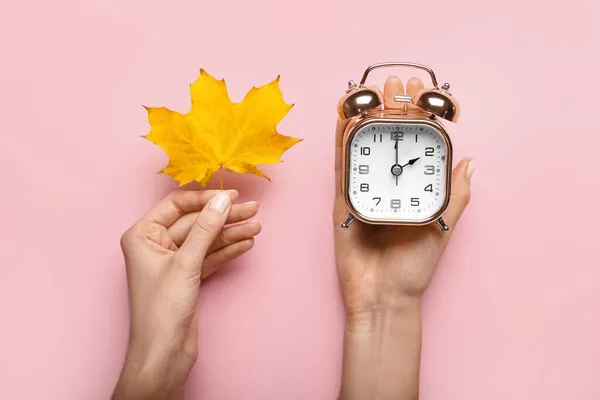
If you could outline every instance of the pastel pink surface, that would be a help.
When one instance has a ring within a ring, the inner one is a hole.
[[[118,241],[122,232],[175,186],[169,178],[154,174],[168,161],[161,149],[139,138],[149,130],[142,104],[186,111],[189,106],[187,87],[202,68],[226,80],[233,99],[240,99],[251,86],[267,83],[279,74],[286,101],[297,104],[280,126],[282,133],[306,139],[284,155],[284,164],[263,168],[273,178],[271,183],[252,176],[226,176],[227,186],[240,189],[243,199],[259,200],[264,228],[254,250],[203,284],[200,302],[200,358],[190,378],[187,399],[335,399],[339,384],[342,350],[343,316],[334,264],[330,207],[333,190],[333,132],[336,104],[349,79],[359,80],[368,64],[383,61],[412,61],[431,65],[441,81],[449,81],[462,109],[461,122],[450,127],[457,157],[472,156],[477,160],[471,203],[442,262],[423,305],[424,325],[421,396],[424,400],[600,399],[598,364],[600,357],[600,272],[597,252],[599,188],[597,98],[600,89],[598,43],[597,2],[574,0],[557,6],[541,1],[507,1],[497,4],[476,1],[412,3],[384,0],[370,6],[358,1],[251,2],[16,0],[4,2],[0,16],[1,73],[0,78],[0,166],[3,172],[0,202],[3,213],[0,277],[0,389],[6,399],[107,399],[119,373],[127,338],[126,280]],[[382,87],[385,72],[370,78]],[[399,70],[405,80],[412,74]]]

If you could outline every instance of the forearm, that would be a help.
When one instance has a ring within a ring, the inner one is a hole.
[[[344,353],[342,383],[339,400],[385,400],[389,399],[400,400],[418,400],[421,344],[421,326],[420,303],[418,299],[409,299],[394,308],[369,311],[347,317],[344,344]]]

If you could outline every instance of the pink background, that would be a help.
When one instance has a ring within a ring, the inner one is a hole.
[[[462,121],[450,128],[458,157],[473,156],[479,167],[473,179],[473,200],[442,262],[423,306],[422,400],[600,399],[600,263],[597,256],[600,134],[597,124],[600,64],[597,2],[581,0],[557,3],[538,1],[431,1],[425,2],[379,1],[367,8],[367,1],[255,1],[58,0],[8,0],[0,9],[0,150],[2,227],[0,279],[0,397],[8,399],[108,399],[120,369],[127,336],[126,280],[118,241],[122,232],[175,186],[173,180],[154,174],[168,162],[161,149],[138,137],[149,130],[142,104],[188,111],[188,86],[202,69],[227,80],[232,97],[238,101],[251,86],[267,83],[280,73],[285,99],[297,105],[280,126],[283,133],[306,139],[285,154],[285,164],[264,168],[274,180],[270,183],[252,176],[226,176],[226,184],[261,202],[263,229],[254,250],[203,285],[200,302],[200,358],[189,382],[188,399],[334,400],[340,381],[343,318],[333,259],[330,205],[333,188],[333,132],[336,104],[350,78],[358,80],[369,63],[402,59],[431,65],[442,82],[449,81],[462,107]],[[384,73],[373,75],[372,83],[383,84]]]

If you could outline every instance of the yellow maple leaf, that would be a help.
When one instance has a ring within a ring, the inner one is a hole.
[[[260,87],[253,87],[240,103],[234,103],[230,100],[224,78],[219,81],[201,69],[198,79],[190,86],[191,108],[187,115],[161,107],[154,108],[146,107],[151,128],[149,133],[144,137],[164,150],[169,157],[169,165],[160,172],[168,175],[183,185],[196,180],[204,187],[221,167],[239,173],[251,173],[271,180],[256,167],[261,164],[274,164],[282,162],[280,157],[283,153],[302,140],[279,134],[276,129],[277,124],[284,118],[294,105],[285,103],[282,92],[279,87],[279,76],[271,82]]]

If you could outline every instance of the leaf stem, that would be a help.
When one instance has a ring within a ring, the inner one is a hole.
[[[223,188],[223,168],[222,166],[219,168],[220,172],[220,189],[222,192]]]

